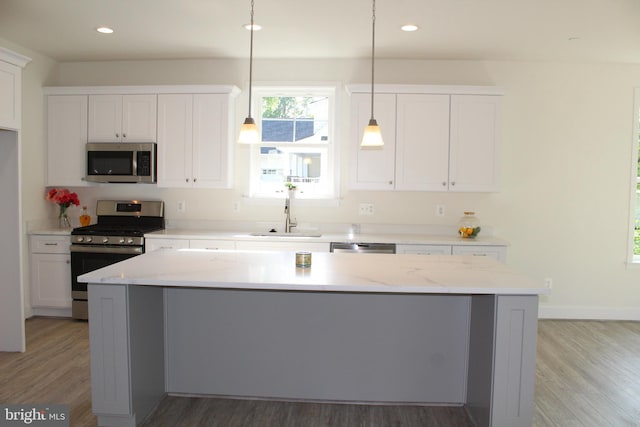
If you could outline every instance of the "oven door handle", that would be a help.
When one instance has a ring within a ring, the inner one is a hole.
[[[143,254],[143,247],[124,247],[102,246],[80,245],[73,245],[73,243],[70,247],[70,253],[93,253],[116,254]]]

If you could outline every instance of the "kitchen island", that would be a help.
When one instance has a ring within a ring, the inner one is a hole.
[[[547,288],[486,257],[313,253],[311,268],[296,268],[294,252],[162,250],[140,256],[82,275],[81,280],[88,282],[93,410],[102,426],[133,426],[142,422],[166,394],[323,401],[464,406],[478,426],[531,426],[533,414],[538,295],[547,292]]]

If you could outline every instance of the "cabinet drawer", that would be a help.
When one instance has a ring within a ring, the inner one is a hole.
[[[401,245],[397,245],[397,253],[402,254],[409,254],[432,255],[451,255],[452,253],[451,245],[422,245],[405,244]]]
[[[232,250],[236,248],[235,242],[230,240],[222,240],[200,239],[196,239],[194,240],[190,240],[190,245],[188,246],[192,249],[197,249],[220,250]]]
[[[506,262],[506,248],[503,246],[458,246],[454,245],[452,248],[452,255],[464,255],[481,256],[485,256],[490,257],[502,262]]]
[[[185,239],[145,239],[145,252],[151,252],[160,249],[168,249],[173,250],[189,248],[189,240]]]
[[[31,253],[57,253],[68,254],[70,251],[70,240],[69,236],[31,236],[30,241],[30,247]]]

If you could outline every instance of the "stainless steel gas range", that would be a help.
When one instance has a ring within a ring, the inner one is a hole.
[[[87,288],[87,283],[78,282],[77,277],[81,275],[144,253],[145,249],[144,234],[153,231],[163,229],[165,225],[164,216],[164,203],[160,201],[145,201],[99,200],[96,207],[97,223],[93,225],[72,229],[71,237],[72,317],[76,319],[88,319]]]

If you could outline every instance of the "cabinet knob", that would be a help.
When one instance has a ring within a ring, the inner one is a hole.
[[[122,135],[123,138],[126,138],[126,134],[124,132]]]
[[[391,179],[388,183],[389,185],[393,185],[393,181]]]
[[[66,262],[66,264],[70,264],[70,260],[67,259]]]
[[[453,180],[451,183],[452,186],[455,186],[456,184],[455,180],[454,182]]]
[[[446,188],[447,183],[446,182],[442,182],[442,186],[445,186]]]
[[[119,138],[120,137],[118,133],[116,133],[115,136],[117,138]]]
[[[197,178],[194,177],[193,180],[194,184],[197,180]]]
[[[189,178],[187,178],[184,180],[188,183],[189,182]]]

